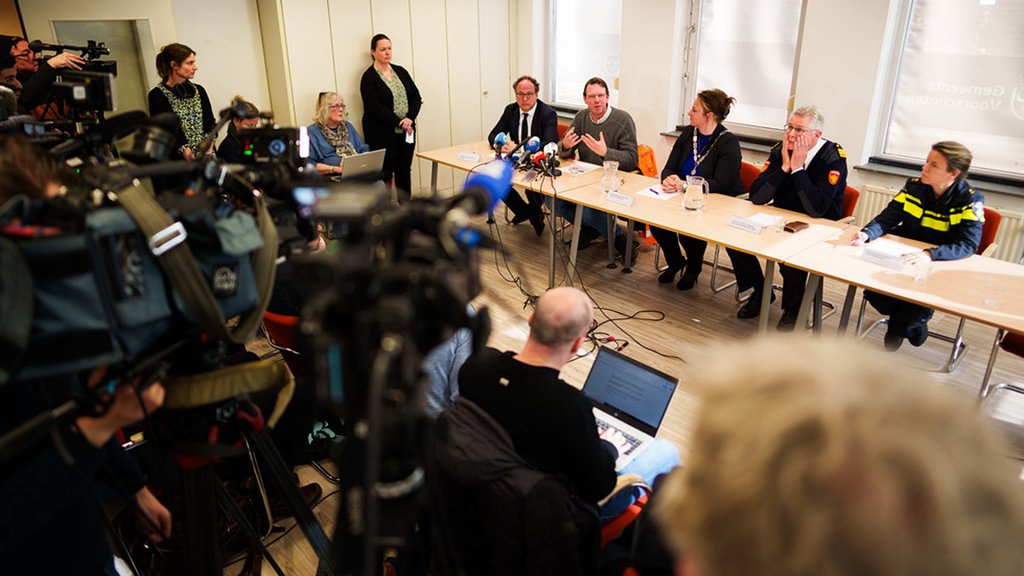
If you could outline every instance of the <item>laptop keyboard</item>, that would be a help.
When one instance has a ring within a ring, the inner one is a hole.
[[[605,432],[608,428],[620,432],[626,440],[628,447],[625,452],[625,454],[630,454],[641,444],[641,440],[640,440],[621,430],[610,425],[606,422],[601,420],[596,421],[599,433]]]

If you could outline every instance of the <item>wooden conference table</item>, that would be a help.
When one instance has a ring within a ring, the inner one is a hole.
[[[856,228],[852,228],[840,236],[814,245],[786,260],[786,264],[810,272],[808,288],[797,325],[805,321],[809,307],[808,295],[815,291],[823,276],[849,285],[839,326],[840,334],[846,330],[857,288],[867,289],[1004,330],[1024,333],[1024,300],[1020,296],[1024,291],[1024,266],[978,255],[959,260],[931,262],[924,278],[916,279],[909,273],[890,269],[864,260],[860,256],[861,248],[849,245]],[[926,248],[932,245],[888,235],[890,240],[915,248]]]
[[[562,176],[556,178],[538,177],[536,173],[518,171],[514,172],[512,184],[519,187],[549,196],[561,197],[570,190],[578,187],[597,184],[602,176],[601,169],[594,169],[582,174],[575,174],[571,167],[575,164],[591,166],[573,159],[562,159],[561,164]],[[470,172],[494,159],[494,151],[485,140],[477,142],[416,153],[418,157],[432,162],[431,175],[431,193],[436,196],[438,171],[439,166],[443,165],[459,170]],[[549,288],[554,286],[555,267],[556,257],[555,250],[556,235],[552,232],[549,236]]]
[[[803,325],[822,276],[850,285],[840,322],[840,331],[846,328],[857,288],[869,289],[1005,330],[1024,333],[1024,300],[1016,296],[1024,292],[1024,266],[980,256],[954,261],[932,262],[930,276],[917,282],[911,275],[862,260],[859,248],[848,244],[856,228],[829,220],[819,219],[769,206],[758,206],[744,200],[711,193],[703,211],[683,210],[681,194],[665,200],[639,193],[659,183],[656,179],[622,172],[621,193],[634,198],[630,206],[610,200],[600,189],[601,170],[593,170],[578,176],[565,175],[553,180],[545,178],[542,186],[524,181],[524,174],[517,172],[512,184],[577,203],[570,266],[574,273],[583,206],[593,208],[630,220],[643,222],[758,256],[766,260],[764,286],[765,294],[771,289],[776,261],[811,273],[797,325]],[[418,157],[433,161],[432,184],[436,186],[436,171],[438,163],[467,171],[494,156],[486,141],[420,153]],[[765,230],[759,235],[729,225],[732,216],[747,217],[758,213],[781,216],[787,220],[801,220],[810,224],[809,228],[794,234]],[[767,331],[769,298],[763,298],[758,328],[762,333]],[[475,163],[459,158],[459,153],[476,152],[481,160]],[[552,234],[549,282],[553,282],[554,261],[554,238]],[[919,247],[927,245],[903,239],[895,239]],[[632,247],[629,241],[625,257],[628,261]],[[575,161],[569,160],[563,166],[563,171]]]
[[[628,233],[631,237],[633,220],[638,221],[754,255],[765,259],[764,294],[770,294],[776,262],[783,263],[800,252],[814,245],[839,235],[847,226],[838,222],[815,218],[770,206],[759,206],[742,199],[716,194],[710,195],[704,209],[697,211],[683,210],[681,194],[669,198],[664,194],[650,196],[639,193],[659,183],[656,179],[630,173],[622,173],[621,192],[633,198],[633,204],[629,206],[613,201],[595,184],[573,188],[560,198],[577,203],[573,240],[570,256],[570,266],[574,267],[578,243],[578,232],[584,206],[627,218],[630,222]],[[784,221],[800,220],[808,223],[810,227],[795,234],[781,231],[764,230],[759,234],[729,225],[733,216],[748,217],[758,213],[782,217]],[[759,329],[763,334],[767,329],[771,298],[762,298]],[[629,261],[632,244],[627,241],[625,258]]]

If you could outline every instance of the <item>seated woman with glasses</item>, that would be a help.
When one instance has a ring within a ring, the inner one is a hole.
[[[310,143],[309,161],[315,164],[318,173],[328,178],[342,175],[342,158],[370,151],[370,149],[352,124],[346,120],[346,106],[342,97],[334,92],[323,92],[319,95],[314,123],[307,127]]]

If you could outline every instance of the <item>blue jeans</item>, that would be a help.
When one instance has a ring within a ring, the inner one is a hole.
[[[450,338],[437,346],[424,357],[420,370],[428,377],[429,383],[425,405],[425,411],[431,418],[435,418],[444,410],[450,407],[459,396],[458,375],[464,362],[472,352],[472,332],[466,328],[459,328]]]
[[[627,474],[631,473],[639,475],[647,486],[653,486],[654,480],[660,475],[668,472],[680,464],[678,448],[670,442],[663,439],[657,438],[631,462],[618,473]],[[639,495],[638,489],[622,491],[602,506],[599,511],[600,521],[602,525],[615,518],[634,502]]]
[[[584,207],[582,218],[582,223],[596,230],[602,237],[607,238],[607,221],[609,214],[592,208]],[[576,205],[575,203],[562,200],[556,200],[554,211],[556,215],[565,219],[570,222],[574,222]],[[613,223],[614,231],[616,238],[622,234],[621,229]]]

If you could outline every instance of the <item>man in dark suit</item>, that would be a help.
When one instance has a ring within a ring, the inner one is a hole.
[[[815,106],[803,106],[792,113],[785,128],[785,139],[773,148],[759,175],[748,192],[751,203],[762,205],[772,202],[776,207],[806,214],[811,217],[838,220],[842,215],[842,204],[847,176],[846,153],[839,144],[822,138],[823,116]],[[753,293],[736,315],[742,319],[756,318],[760,313],[764,277],[756,256],[728,249],[740,291],[753,288]],[[783,314],[776,328],[781,331],[790,331],[794,329],[808,273],[781,264],[780,271],[784,281],[782,302]]]
[[[502,115],[488,136],[488,142],[493,143],[496,136],[502,132],[508,134],[508,140],[501,152],[506,153],[514,149],[519,143],[535,136],[539,138],[542,144],[559,141],[557,129],[557,116],[555,110],[538,99],[540,87],[539,82],[531,76],[525,75],[518,78],[513,84],[517,100],[505,107]],[[542,233],[545,226],[541,209],[542,197],[539,193],[527,191],[528,204],[513,188],[505,199],[507,205],[514,212],[513,225],[529,219],[539,237]]]

